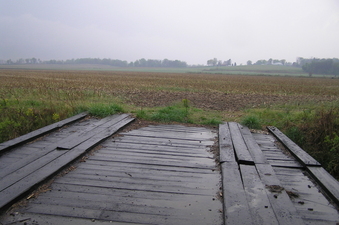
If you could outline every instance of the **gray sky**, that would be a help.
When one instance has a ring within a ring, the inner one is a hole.
[[[151,59],[177,59],[185,61],[189,64],[206,64],[207,60],[215,57],[221,60],[227,60],[231,58],[233,62],[245,64],[247,60],[255,61],[259,59],[284,59],[293,62],[298,56],[328,58],[339,57],[339,0],[333,0],[203,0],[66,0],[0,0],[0,59],[12,59],[37,57],[43,60],[91,57],[118,59],[132,61],[142,58]]]

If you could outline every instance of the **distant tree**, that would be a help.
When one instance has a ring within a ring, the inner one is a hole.
[[[308,61],[307,63],[303,64],[302,69],[310,75],[308,76],[312,76],[312,74],[322,74],[335,75],[335,76],[339,75],[339,60],[335,59],[337,58],[331,59],[315,59],[315,58],[310,62]]]
[[[267,64],[272,65],[273,61],[273,59],[271,57],[267,62]]]
[[[286,62],[286,61],[287,60],[284,59],[280,60],[280,64],[281,62],[284,66]]]
[[[266,65],[267,63],[267,61],[262,59],[263,60],[259,60],[254,64],[257,65]]]
[[[236,62],[234,62],[234,66],[237,66]]]
[[[247,63],[247,65],[252,65],[252,61],[250,60],[248,60]]]
[[[10,59],[9,59],[5,62],[8,64],[13,64],[13,61]]]
[[[26,61],[22,58],[21,58],[17,60],[16,63],[17,64],[24,64],[25,62]]]

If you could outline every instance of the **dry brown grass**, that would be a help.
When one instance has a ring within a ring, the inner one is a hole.
[[[127,103],[139,106],[164,106],[183,99],[189,99],[194,106],[204,109],[235,111],[250,107],[257,107],[263,105],[274,105],[294,102],[300,104],[311,102],[315,103],[333,101],[339,97],[339,79],[263,76],[251,76],[229,75],[161,73],[133,72],[76,71],[35,70],[0,70],[1,97],[6,98],[6,94],[14,97],[20,93],[12,90],[20,90],[26,94],[18,97],[40,96],[40,98],[48,98],[51,100],[72,101],[68,104],[74,104],[78,101],[86,101],[89,97],[98,98],[118,98]]]

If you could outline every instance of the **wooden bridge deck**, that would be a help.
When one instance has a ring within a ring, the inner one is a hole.
[[[29,143],[22,144],[18,141],[0,144],[3,148],[0,152],[0,205],[3,209],[0,219],[1,224],[178,224],[338,224],[339,215],[335,205],[338,201],[339,184],[311,157],[292,143],[277,128],[268,128],[275,136],[262,133],[251,133],[247,128],[233,122],[221,124],[217,130],[203,127],[188,127],[180,125],[167,125],[149,126],[122,133],[111,137],[114,132],[134,120],[127,115],[116,115],[101,120],[93,119],[86,119],[72,124]],[[70,167],[66,174],[56,178],[36,196],[31,194],[35,187],[56,172],[98,145],[97,150]],[[30,200],[20,201],[22,206],[8,207],[23,196]]]

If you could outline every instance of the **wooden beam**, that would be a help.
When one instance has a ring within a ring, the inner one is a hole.
[[[84,112],[74,116],[50,125],[44,127],[21,136],[16,138],[0,144],[0,155],[6,151],[18,145],[26,143],[32,140],[42,136],[52,131],[60,128],[66,125],[81,119],[85,118],[88,114]]]
[[[252,219],[249,207],[241,177],[238,165],[236,162],[225,162],[221,164],[222,176],[224,207],[224,218],[225,224],[235,225],[239,224],[240,225],[252,224]]]
[[[314,179],[316,179],[321,186],[325,191],[332,199],[338,206],[339,204],[339,182],[322,167],[319,167],[307,166],[307,169],[308,171]]]
[[[252,157],[245,143],[242,135],[239,128],[238,123],[234,122],[228,122],[231,135],[231,137],[235,151],[237,160],[239,164],[247,164],[254,165],[254,162]]]
[[[231,138],[229,127],[227,123],[224,123],[219,125],[219,143],[220,159],[220,163],[225,162],[236,162],[234,150]]]
[[[299,162],[304,166],[320,166],[322,165],[311,156],[307,153],[291,140],[277,128],[272,126],[268,126],[267,129],[284,145]]]

